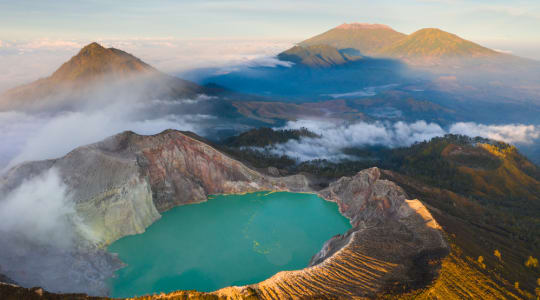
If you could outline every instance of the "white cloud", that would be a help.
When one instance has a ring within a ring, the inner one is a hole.
[[[61,103],[68,104],[73,108],[68,111],[63,110],[54,112],[51,108],[39,113],[8,111],[0,112],[0,170],[6,169],[24,161],[49,159],[61,157],[77,147],[99,141],[109,136],[128,130],[141,134],[156,134],[167,129],[174,129],[194,132],[204,136],[208,131],[235,128],[240,125],[224,120],[218,121],[216,117],[209,114],[215,102],[220,102],[214,97],[205,95],[175,100],[148,97],[148,89],[159,94],[159,88],[151,84],[145,84],[147,78],[140,78],[127,85],[107,85],[95,90],[85,92],[83,96],[69,96],[65,99],[48,99],[49,103]],[[164,93],[169,92],[166,87]]]
[[[281,65],[286,66],[291,64],[278,61],[274,56],[284,50],[294,45],[295,40],[278,38],[274,39],[264,38],[260,39],[216,38],[182,39],[167,37],[155,37],[157,38],[111,39],[97,39],[96,41],[107,47],[114,47],[128,52],[136,56],[160,70],[167,73],[179,74],[192,69],[215,67],[220,68],[238,65],[255,65],[272,66]],[[63,63],[77,53],[79,49],[93,41],[82,40],[38,39],[36,40],[3,42],[3,46],[0,51],[0,64],[2,68],[0,75],[0,93],[5,90],[50,75]]]
[[[436,136],[442,135],[446,132],[439,125],[422,121],[409,124],[402,122],[398,122],[393,124],[380,122],[370,123],[365,122],[351,123],[336,123],[327,121],[315,120],[290,121],[284,128],[289,129],[298,129],[304,127],[315,133],[322,135],[322,138],[304,138],[299,141],[291,140],[283,144],[275,145],[270,151],[277,154],[285,154],[289,156],[303,161],[320,158],[331,160],[338,160],[350,157],[342,153],[342,149],[349,147],[380,145],[385,145],[391,147],[406,146],[418,141],[428,140]]]
[[[40,160],[60,157],[77,147],[99,141],[109,136],[123,131],[130,130],[140,134],[155,134],[167,129],[176,129],[204,133],[203,125],[198,125],[199,121],[210,120],[211,116],[198,114],[186,115],[168,115],[151,118],[143,117],[133,117],[139,112],[149,107],[138,106],[133,110],[120,110],[119,106],[110,106],[100,111],[82,112],[69,112],[51,116],[38,117],[29,114],[9,112],[0,114],[0,127],[9,129],[0,133],[0,139],[5,142],[0,145],[0,168],[4,166],[11,167],[18,163],[33,160]]]
[[[450,126],[449,133],[460,134],[471,136],[479,136],[496,140],[502,141],[513,144],[531,144],[540,137],[540,127],[533,125],[516,124],[498,125],[488,125],[478,124],[471,122],[464,123],[462,122]]]
[[[46,50],[72,50],[81,48],[84,45],[79,41],[55,39],[42,38],[38,39],[25,42],[21,43],[16,46],[21,51]]]
[[[317,120],[301,120],[288,122],[284,129],[298,129],[303,127],[322,136],[321,138],[303,138],[299,140],[290,140],[286,143],[273,146],[267,149],[274,154],[284,154],[302,161],[317,159],[326,159],[334,161],[355,158],[342,153],[343,148],[380,145],[391,147],[409,146],[416,142],[426,141],[438,136],[442,136],[449,133],[468,135],[472,137],[478,136],[518,144],[529,144],[540,138],[540,130],[539,126],[518,124],[504,125],[486,125],[471,123],[456,123],[446,130],[437,124],[420,121],[409,123],[402,122],[390,123],[377,122],[373,123],[360,122],[356,123],[339,123]]]

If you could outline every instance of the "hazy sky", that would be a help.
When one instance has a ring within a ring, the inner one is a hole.
[[[383,0],[373,1],[351,0],[273,0],[269,1],[249,0],[155,0],[151,1],[133,0],[129,1],[91,0],[83,1],[61,0],[47,1],[15,0],[0,0],[0,36],[7,39],[50,37],[70,38],[155,37],[171,36],[178,37],[306,37],[320,32],[344,22],[354,21],[384,23],[406,33],[425,27],[438,27],[469,38],[480,39],[540,40],[540,0]]]
[[[164,71],[174,72],[193,67],[202,67],[236,62],[276,54],[298,41],[323,32],[345,22],[362,22],[387,24],[400,31],[408,34],[425,27],[437,27],[497,50],[509,51],[515,54],[540,60],[540,0],[369,0],[270,0],[155,0],[151,1],[135,0],[88,0],[84,1],[62,0],[0,0],[0,91],[5,89],[49,74],[86,44],[96,41],[131,52]]]

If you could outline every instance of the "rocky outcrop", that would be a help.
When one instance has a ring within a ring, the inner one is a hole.
[[[142,232],[165,211],[175,206],[205,201],[209,194],[225,194],[272,190],[312,192],[307,178],[302,175],[275,177],[261,174],[204,143],[179,131],[169,130],[157,135],[141,136],[131,132],[125,132],[95,144],[79,148],[60,159],[22,164],[12,169],[0,179],[0,192],[8,193],[29,179],[50,169],[57,170],[82,221],[93,235],[89,236],[79,235],[85,241],[69,251],[79,255],[79,264],[90,261],[99,262],[87,267],[109,274],[119,263],[99,248],[123,236]],[[438,260],[448,252],[440,227],[419,200],[408,200],[403,190],[392,182],[380,179],[380,172],[376,167],[360,172],[352,177],[344,177],[318,192],[321,197],[338,204],[341,213],[350,220],[353,228],[345,234],[332,237],[312,259],[309,266],[303,270],[280,272],[261,283],[242,287],[230,287],[211,293],[178,292],[178,296],[239,298],[254,297],[266,299],[360,297],[371,297],[397,289],[407,289],[425,285],[436,275],[439,265]],[[70,277],[64,277],[65,283],[61,288],[56,282],[39,282],[47,290],[73,291],[94,294],[105,294],[105,286],[100,278],[88,278],[80,273],[82,268],[73,268],[73,264],[63,266]],[[6,273],[13,280],[20,282],[16,276]],[[46,272],[38,268],[32,272]],[[70,278],[76,278],[76,282],[69,282]],[[27,281],[23,286],[33,285]]]

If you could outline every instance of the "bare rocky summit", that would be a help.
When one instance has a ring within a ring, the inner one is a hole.
[[[252,192],[264,190],[276,190],[318,193],[322,198],[338,203],[340,212],[350,220],[353,228],[343,235],[337,235],[327,242],[318,254],[314,255],[309,266],[302,270],[280,272],[263,282],[249,286],[225,288],[212,293],[204,293],[181,291],[172,293],[167,297],[218,298],[237,299],[251,297],[267,299],[359,297],[373,297],[397,290],[417,288],[427,285],[436,277],[442,257],[446,256],[448,249],[439,226],[419,200],[408,200],[404,191],[391,181],[381,179],[379,168],[366,169],[351,177],[344,177],[320,191],[313,190],[307,177],[300,175],[281,177],[263,175],[190,135],[175,130],[168,130],[156,135],[143,136],[130,132],[121,133],[98,143],[78,148],[60,159],[20,164],[0,177],[0,192],[7,194],[28,180],[51,169],[55,169],[68,190],[81,221],[92,234],[91,240],[81,233],[73,249],[65,250],[75,259],[61,261],[64,275],[57,275],[50,279],[30,276],[34,281],[28,280],[25,274],[52,274],[58,267],[51,269],[46,265],[31,266],[23,264],[3,270],[6,276],[24,287],[40,286],[51,292],[83,292],[93,295],[107,295],[105,280],[121,263],[104,251],[102,247],[124,236],[140,233],[160,217],[161,213],[175,206],[206,201],[208,195]],[[12,293],[34,293],[30,290],[0,284],[0,290]],[[40,253],[53,256],[58,253]],[[32,252],[27,257],[32,260]]]

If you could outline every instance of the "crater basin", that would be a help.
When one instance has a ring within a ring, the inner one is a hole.
[[[340,214],[336,204],[326,201],[314,194],[279,192],[259,192],[241,195],[225,195],[213,196],[206,202],[176,207],[166,212],[142,234],[124,237],[107,247],[110,252],[117,253],[126,266],[116,272],[116,276],[110,280],[111,297],[131,297],[154,293],[186,290],[213,291],[227,286],[253,284],[270,277],[279,271],[303,269],[307,266],[312,256],[320,250],[325,242],[335,235],[347,231],[350,227],[348,220]]]

